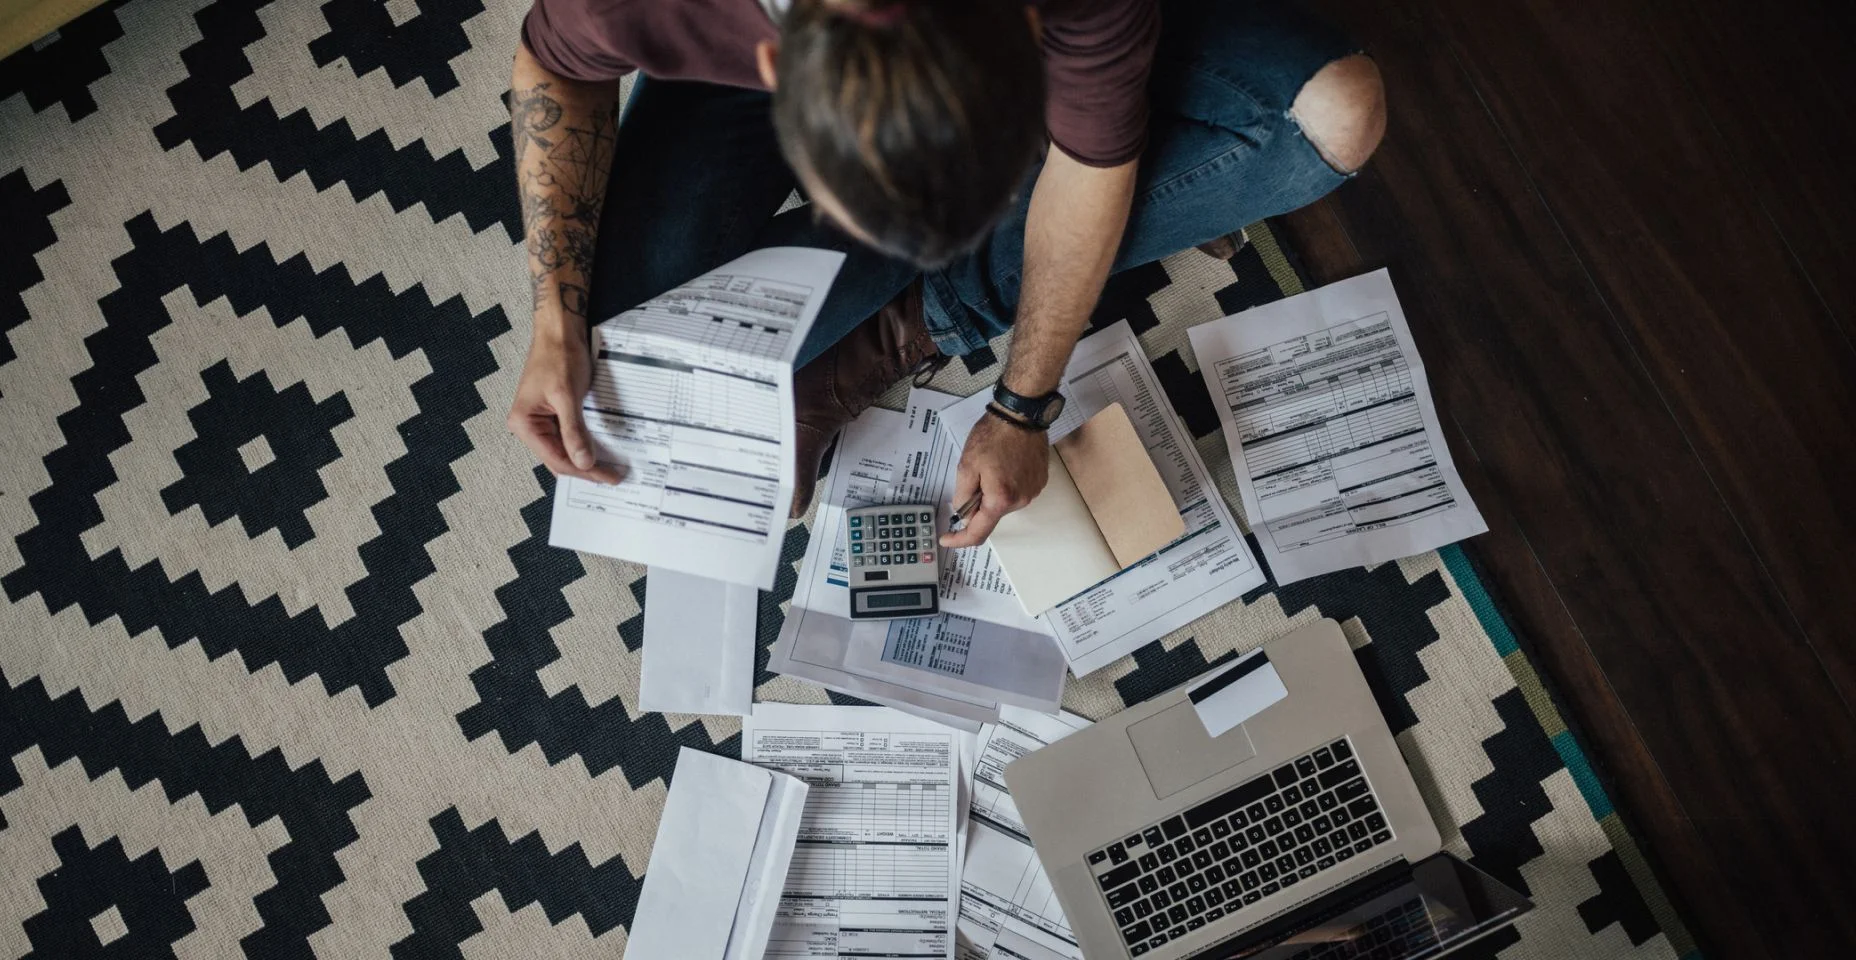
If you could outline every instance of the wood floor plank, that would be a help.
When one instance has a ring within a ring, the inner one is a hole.
[[[1468,83],[1432,20],[1383,5],[1348,5],[1330,11],[1355,28],[1388,75],[1393,128],[1387,144],[1360,182],[1340,192],[1335,202],[1364,261],[1392,264],[1439,399],[1487,466],[1490,480],[1669,785],[1676,811],[1650,810],[1644,826],[1652,842],[1696,867],[1672,870],[1672,885],[1707,944],[1730,956],[1818,955],[1856,941],[1848,916],[1826,916],[1825,892],[1852,888],[1848,837],[1825,837],[1821,829],[1855,785],[1856,731],[1784,596],[1761,566],[1706,466],[1595,279],[1584,246],[1571,242],[1517,156],[1502,114],[1491,124],[1483,91]],[[1623,250],[1616,272],[1659,251]],[[1571,67],[1530,66],[1551,77]]]
[[[1586,4],[1557,0],[1535,3],[1530,20],[1474,0],[1435,0],[1439,29],[1450,41],[1619,322],[1713,478],[1847,705],[1856,699],[1856,570],[1856,508],[1845,493],[1856,483],[1856,449],[1825,426],[1856,423],[1856,354],[1730,159],[1713,121],[1665,56],[1641,4]]]
[[[1856,180],[1847,173],[1856,151],[1856,126],[1846,121],[1856,114],[1856,6],[1842,0],[1772,0],[1758,5],[1722,0],[1640,0],[1665,55],[1708,113],[1720,135],[1719,147],[1745,181],[1848,341],[1856,339],[1856,271],[1851,271],[1848,240],[1856,207]]]

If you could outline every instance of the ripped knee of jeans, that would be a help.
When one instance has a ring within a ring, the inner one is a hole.
[[[1382,141],[1386,128],[1386,98],[1383,80],[1375,61],[1361,52],[1326,63],[1299,91],[1287,115],[1335,172],[1350,175],[1365,165]]]

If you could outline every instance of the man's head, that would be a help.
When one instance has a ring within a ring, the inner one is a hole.
[[[977,244],[1007,207],[1045,143],[1043,67],[1034,28],[1019,0],[793,0],[783,19],[779,49],[762,49],[762,68],[775,88],[772,115],[781,148],[816,205],[856,235],[884,252],[927,266],[941,265]]]

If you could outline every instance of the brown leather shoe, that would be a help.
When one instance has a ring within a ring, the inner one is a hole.
[[[913,375],[916,386],[924,386],[951,359],[941,353],[924,326],[921,281],[917,279],[892,301],[795,374],[794,381],[797,448],[797,479],[790,515],[797,519],[810,507],[822,457],[837,431],[869,407],[876,399],[903,377]]]
[[[1247,230],[1241,229],[1196,246],[1198,250],[1215,258],[1228,261],[1233,259],[1240,252],[1250,244]]]

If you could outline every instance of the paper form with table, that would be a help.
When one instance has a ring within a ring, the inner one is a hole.
[[[582,410],[600,462],[618,467],[624,475],[616,486],[562,477],[555,494],[550,543],[733,583],[772,589],[796,473],[792,364],[845,257],[839,252],[800,248],[759,249],[601,323],[594,331],[592,384]]]
[[[1069,400],[1049,434],[1055,442],[1112,403],[1121,403],[1167,488],[1184,523],[1184,533],[1150,557],[1061,602],[1037,618],[1057,641],[1075,674],[1082,677],[1195,620],[1266,582],[1243,536],[1161,387],[1132,329],[1123,320],[1080,341],[1066,369],[1061,389]],[[974,616],[996,616],[1008,622],[1025,616],[988,547],[949,552],[960,554],[967,590],[958,594],[943,590],[942,609]],[[989,395],[982,392],[938,411],[943,435],[956,451],[984,412]],[[950,469],[942,503],[953,494]]]
[[[1189,329],[1192,347],[1219,414],[1249,518],[1278,583],[1289,583],[1326,572],[1412,556],[1485,531],[1487,527],[1463,486],[1441,432],[1423,368],[1388,273],[1381,270]]]
[[[973,772],[965,861],[962,872],[957,954],[960,960],[986,960],[994,955],[1031,960],[1082,960],[1082,956],[1007,789],[1002,770],[1014,760],[1089,725],[1085,718],[1066,712],[1053,717],[1007,707],[1001,711],[1001,721],[981,728]]]
[[[809,785],[798,837],[766,954],[767,958],[824,958],[870,956],[953,957],[960,884],[957,856],[960,734],[936,724],[881,708],[759,704],[742,726],[742,759],[798,777]]]

